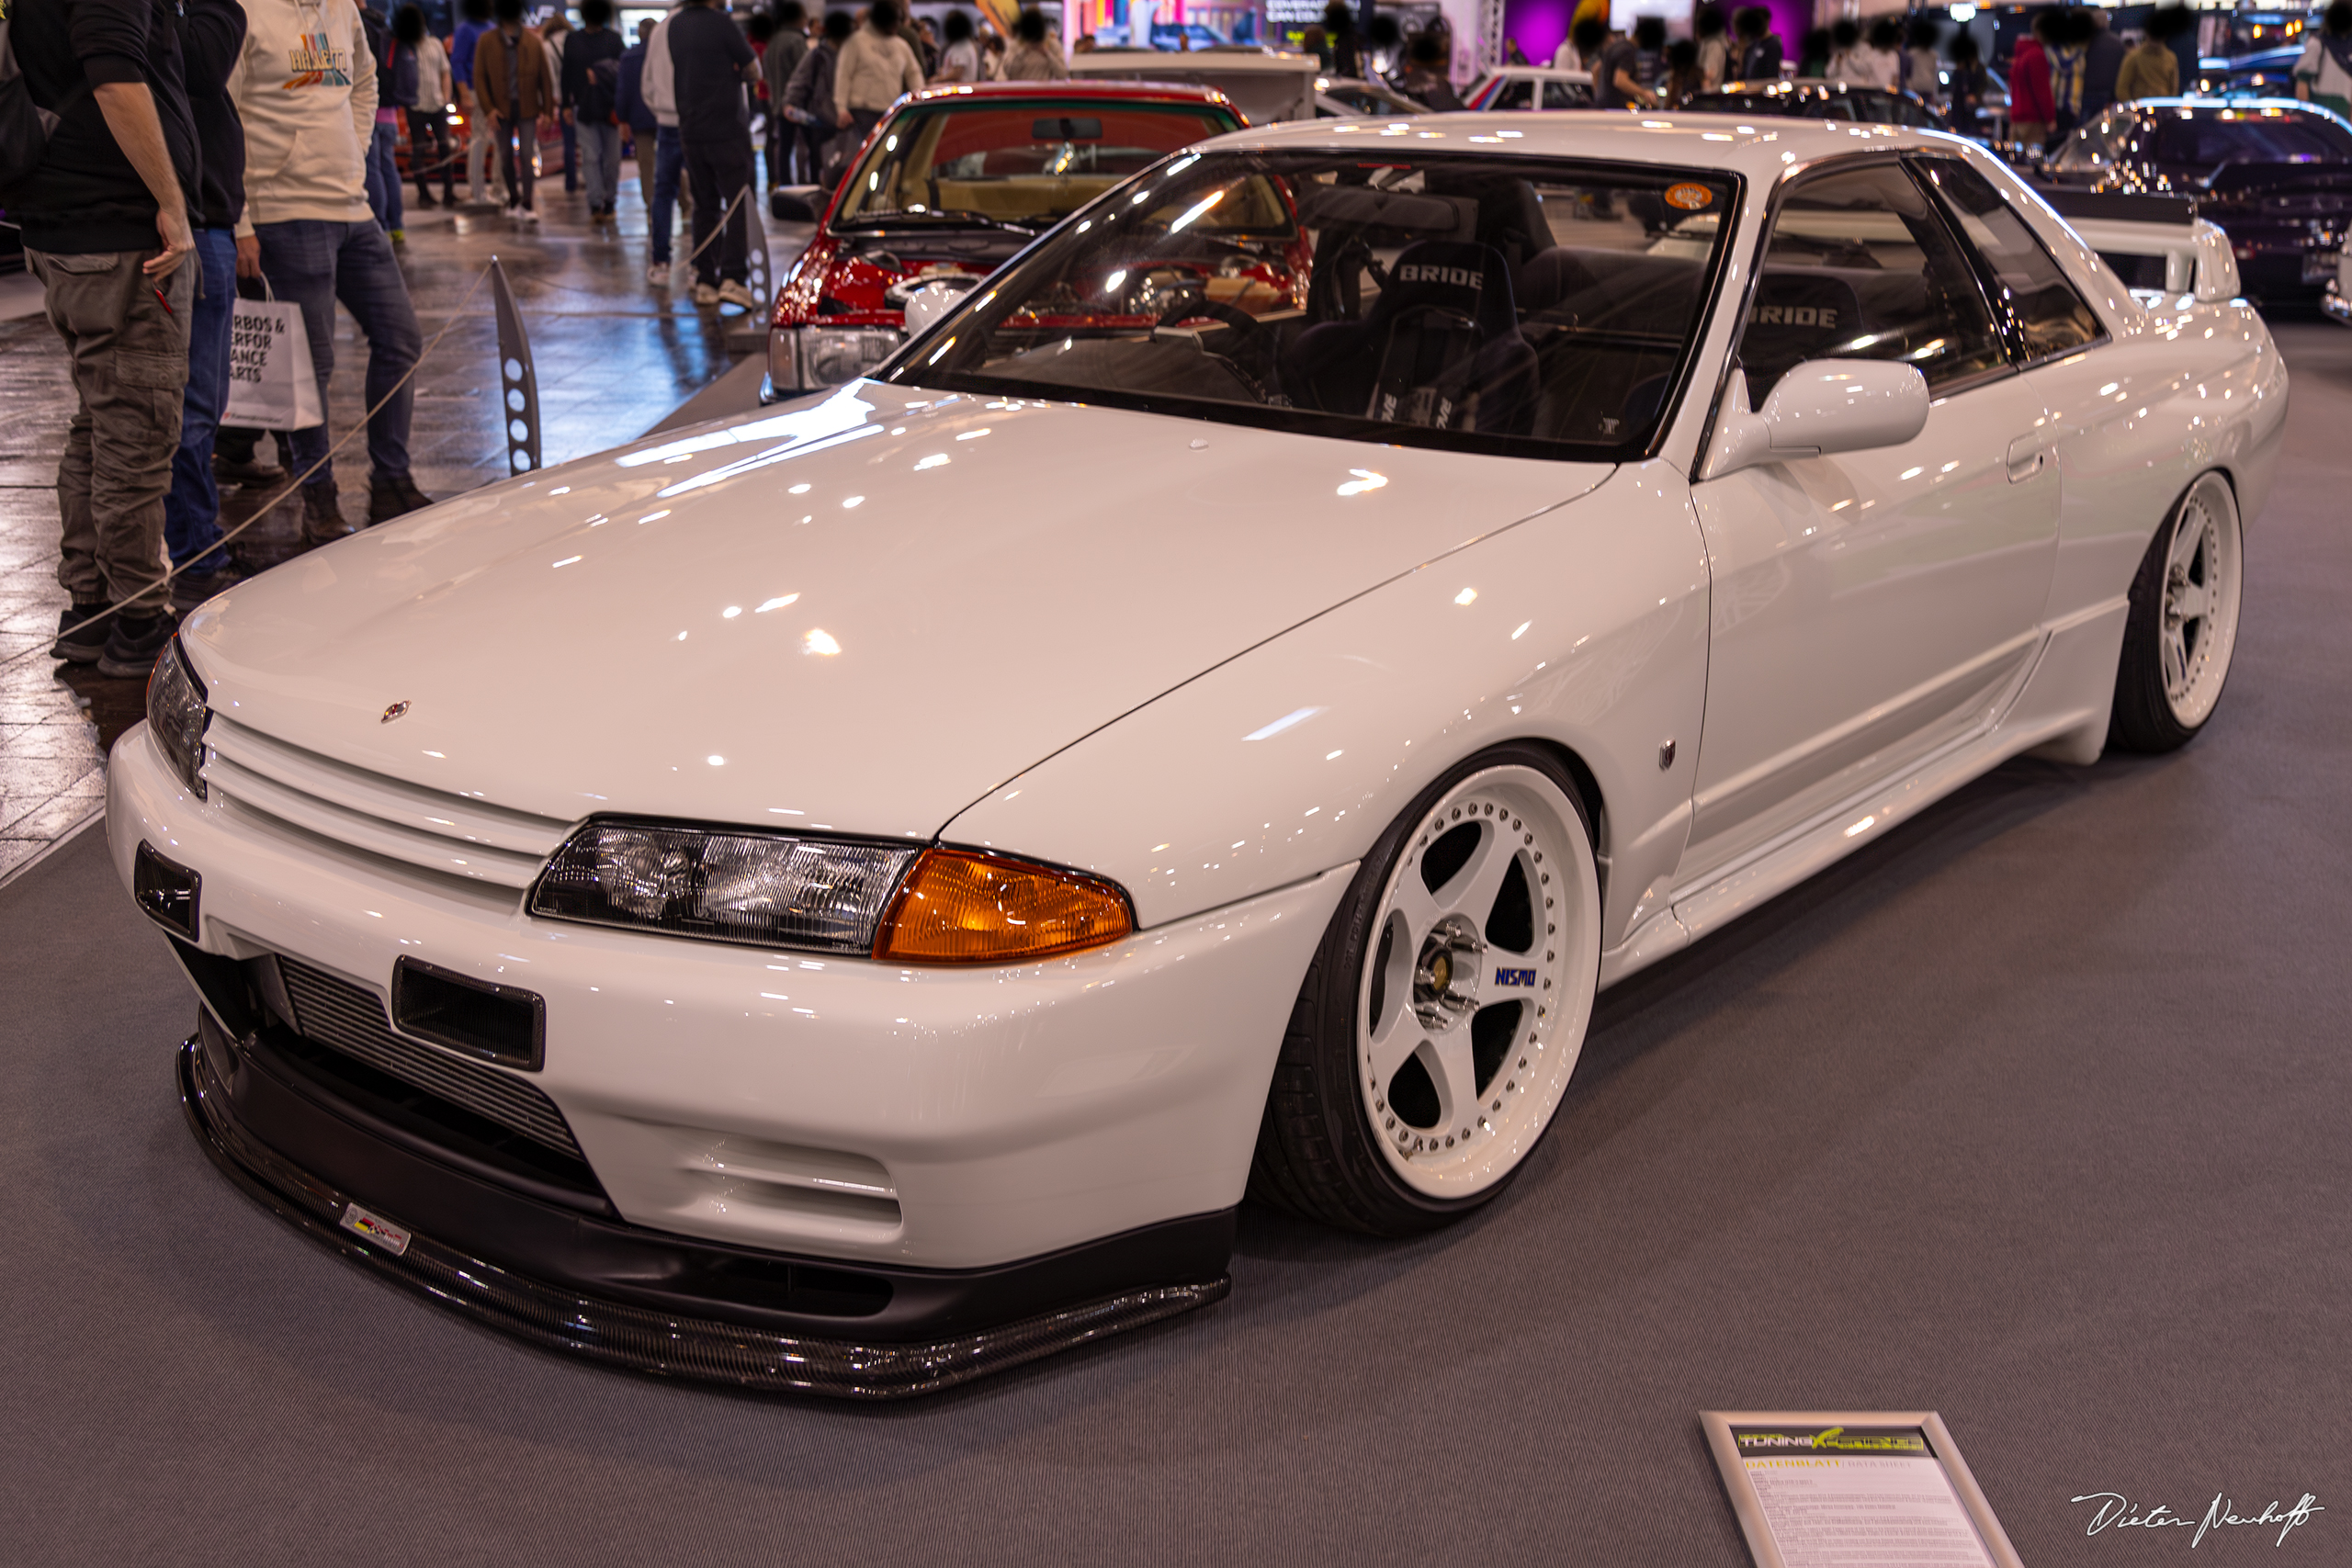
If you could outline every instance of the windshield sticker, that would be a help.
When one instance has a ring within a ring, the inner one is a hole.
[[[1681,210],[1697,211],[1711,205],[1715,197],[1710,186],[1695,183],[1680,183],[1668,187],[1664,197],[1668,204]]]

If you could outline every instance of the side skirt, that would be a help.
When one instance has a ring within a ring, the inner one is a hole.
[[[2053,626],[2018,694],[1996,723],[1936,752],[1905,775],[1872,785],[1774,840],[1703,883],[1678,889],[1669,906],[1644,922],[1626,942],[1602,954],[1600,985],[1604,989],[1788,890],[2010,758],[2037,750],[2055,760],[2082,764],[2096,761],[2103,746],[2128,603],[2120,599],[2076,614]]]

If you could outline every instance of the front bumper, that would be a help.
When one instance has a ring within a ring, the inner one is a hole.
[[[384,1049],[439,1061],[442,1049],[386,1027],[394,962],[407,955],[455,975],[526,989],[545,999],[545,1065],[536,1072],[464,1063],[475,1084],[547,1105],[598,1197],[622,1223],[679,1237],[862,1268],[953,1270],[999,1269],[1174,1222],[1228,1212],[1241,1200],[1274,1057],[1297,987],[1352,867],[1072,958],[1005,970],[920,970],[530,919],[516,896],[447,883],[183,789],[141,725],[119,741],[108,773],[110,849],[127,886],[141,842],[202,875],[196,948],[239,964],[283,955],[331,981],[345,1000],[344,1021]],[[380,1187],[370,1194],[397,1216],[401,1194]],[[319,1034],[302,1001],[301,1033]]]
[[[529,1197],[440,1165],[340,1112],[258,1030],[236,1040],[207,1011],[177,1056],[179,1087],[190,1127],[209,1156],[238,1186],[310,1236],[391,1280],[488,1325],[538,1345],[631,1370],[757,1389],[876,1399],[924,1394],[1210,1303],[1227,1294],[1231,1212],[1014,1269],[960,1277],[841,1270],[815,1262],[695,1245]],[[1088,1285],[1109,1273],[1152,1280],[1172,1269],[1199,1276],[1091,1294]],[[963,1331],[938,1337],[899,1338],[911,1328],[961,1322]],[[401,1206],[379,1209],[370,1180],[388,1183]]]

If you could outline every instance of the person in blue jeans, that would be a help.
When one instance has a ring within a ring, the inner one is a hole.
[[[378,96],[372,135],[368,152],[367,187],[371,207],[379,221],[396,244],[405,241],[402,188],[397,160],[398,127],[403,115],[417,105],[420,65],[412,49],[399,39],[374,0],[368,0],[359,12],[377,63]]]
[[[180,23],[182,61],[201,164],[199,203],[191,216],[198,276],[189,323],[188,364],[179,442],[164,502],[164,540],[172,566],[182,572],[172,583],[175,608],[184,610],[240,581],[243,574],[225,551],[211,548],[220,540],[219,491],[213,469],[213,445],[227,396],[232,303],[236,296],[234,227],[243,209],[244,137],[226,84],[241,52],[247,22],[239,0],[185,0]]]
[[[388,237],[370,215],[354,222],[298,220],[255,226],[254,261],[279,300],[296,303],[302,312],[313,366],[322,389],[330,384],[334,362],[334,305],[340,300],[368,341],[368,359],[363,386],[366,407],[378,410],[368,423],[368,449],[372,471],[368,521],[371,525],[431,503],[413,480],[408,446],[414,400],[414,382],[403,379],[422,354],[421,329]],[[341,520],[333,466],[327,462],[302,483],[306,536],[336,536]],[[330,424],[323,423],[288,434],[292,468],[297,475],[308,473],[332,448]]]
[[[675,94],[673,67],[669,47],[669,33],[677,13],[663,17],[649,39],[641,73],[641,94],[657,124],[654,188],[649,199],[650,263],[647,280],[658,288],[670,285],[673,211],[684,195],[690,213],[693,198],[685,191],[685,161]]]
[[[415,389],[408,377],[423,352],[420,328],[390,240],[367,204],[365,156],[378,96],[376,62],[355,8],[292,0],[244,0],[248,34],[229,85],[246,132],[246,209],[237,230],[237,275],[265,279],[278,299],[300,306],[321,393],[330,387],[334,359],[334,304],[343,303],[368,341],[368,359],[364,383],[372,471],[368,522],[379,523],[431,503],[412,478],[408,445]],[[350,532],[341,514],[333,467],[324,461],[334,443],[327,422],[289,434],[290,461],[301,485],[305,540],[322,542]],[[348,51],[349,72],[311,69],[311,62]]]

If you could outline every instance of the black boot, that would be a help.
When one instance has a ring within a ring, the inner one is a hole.
[[[379,472],[371,476],[368,524],[374,525],[433,504],[432,499],[416,486],[411,475],[387,476]]]
[[[51,658],[83,665],[97,662],[106,647],[109,633],[106,600],[74,604],[61,613],[60,634],[51,651]]]
[[[114,617],[111,629],[96,664],[99,674],[118,679],[146,678],[176,626],[169,614],[153,614],[136,617],[124,611]]]
[[[322,545],[346,536],[355,531],[340,513],[336,486],[330,482],[308,484],[300,487],[304,518],[300,536],[306,545]]]

